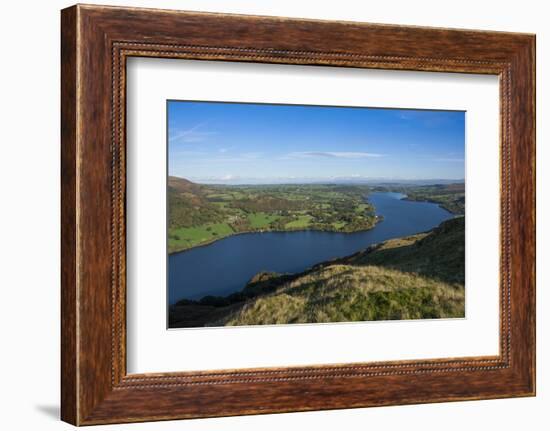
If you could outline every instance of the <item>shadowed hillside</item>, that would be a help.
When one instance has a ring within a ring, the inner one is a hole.
[[[284,274],[262,273],[255,276],[243,290],[226,297],[206,297],[198,301],[183,300],[170,308],[170,327],[279,324],[406,319],[451,318],[464,316],[464,217],[460,217],[443,222],[440,226],[429,232],[387,241],[350,256],[323,263],[299,274]]]

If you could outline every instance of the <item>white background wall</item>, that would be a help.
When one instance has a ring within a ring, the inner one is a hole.
[[[2,53],[0,88],[1,117],[0,130],[0,289],[3,294],[1,305],[0,399],[1,403],[0,426],[7,430],[29,429],[52,430],[71,428],[57,420],[59,407],[59,184],[59,10],[72,4],[66,0],[3,2],[0,18]],[[538,234],[538,396],[533,398],[273,415],[99,427],[95,429],[173,430],[344,429],[468,430],[484,427],[501,430],[529,429],[538,430],[548,429],[550,421],[550,336],[548,312],[550,296],[543,291],[550,281],[550,273],[543,265],[550,260],[550,232],[543,220],[550,218],[550,194],[543,188],[550,183],[550,171],[541,169],[550,163],[550,151],[546,145],[550,128],[546,120],[550,115],[549,85],[550,17],[543,1],[530,0],[516,1],[406,1],[364,2],[348,0],[331,1],[265,0],[261,1],[215,0],[148,0],[112,1],[103,0],[104,4],[345,20],[400,24],[528,32],[537,33],[537,46]]]

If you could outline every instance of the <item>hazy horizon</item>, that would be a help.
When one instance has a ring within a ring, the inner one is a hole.
[[[420,184],[424,185],[447,184],[456,184],[465,183],[465,179],[440,179],[436,178],[430,179],[405,179],[377,178],[356,178],[352,179],[340,178],[324,178],[282,179],[272,179],[270,182],[265,179],[244,178],[225,181],[221,181],[214,179],[198,179],[190,178],[174,175],[169,175],[172,177],[190,181],[194,183],[208,185],[296,185],[319,184],[325,184],[329,185],[336,184],[369,184],[373,185],[382,184]]]
[[[168,167],[169,175],[185,178],[195,182],[209,184],[277,184],[333,182],[414,182],[437,181],[464,182],[465,160],[465,112],[425,110],[258,104],[208,102],[168,101]]]

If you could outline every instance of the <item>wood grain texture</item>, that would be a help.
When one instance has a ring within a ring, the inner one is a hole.
[[[62,11],[62,419],[75,425],[311,410],[534,395],[535,388],[535,208],[534,75],[535,39],[533,35],[320,21],[93,6],[76,6]],[[501,345],[499,357],[442,358],[432,360],[280,368],[126,375],[125,326],[126,271],[125,266],[125,141],[126,58],[136,56],[350,67],[494,74],[500,76],[501,98]]]
[[[62,14],[61,31],[61,206],[61,253],[62,257],[61,276],[62,289],[61,294],[61,361],[62,365],[61,376],[61,417],[65,420],[72,423],[77,422],[78,399],[77,390],[77,335],[76,258],[77,254],[76,245],[76,215],[77,211],[76,198],[76,89],[76,65],[77,61],[76,38],[77,31],[76,22],[76,9],[72,8]]]

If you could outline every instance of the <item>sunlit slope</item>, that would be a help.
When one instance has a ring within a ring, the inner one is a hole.
[[[464,217],[459,217],[445,222],[429,233],[389,241],[349,257],[318,265],[311,270],[295,276],[275,276],[266,274],[257,281],[250,283],[245,290],[252,289],[256,295],[223,317],[207,323],[211,325],[247,325],[405,319],[450,318],[464,316]]]

